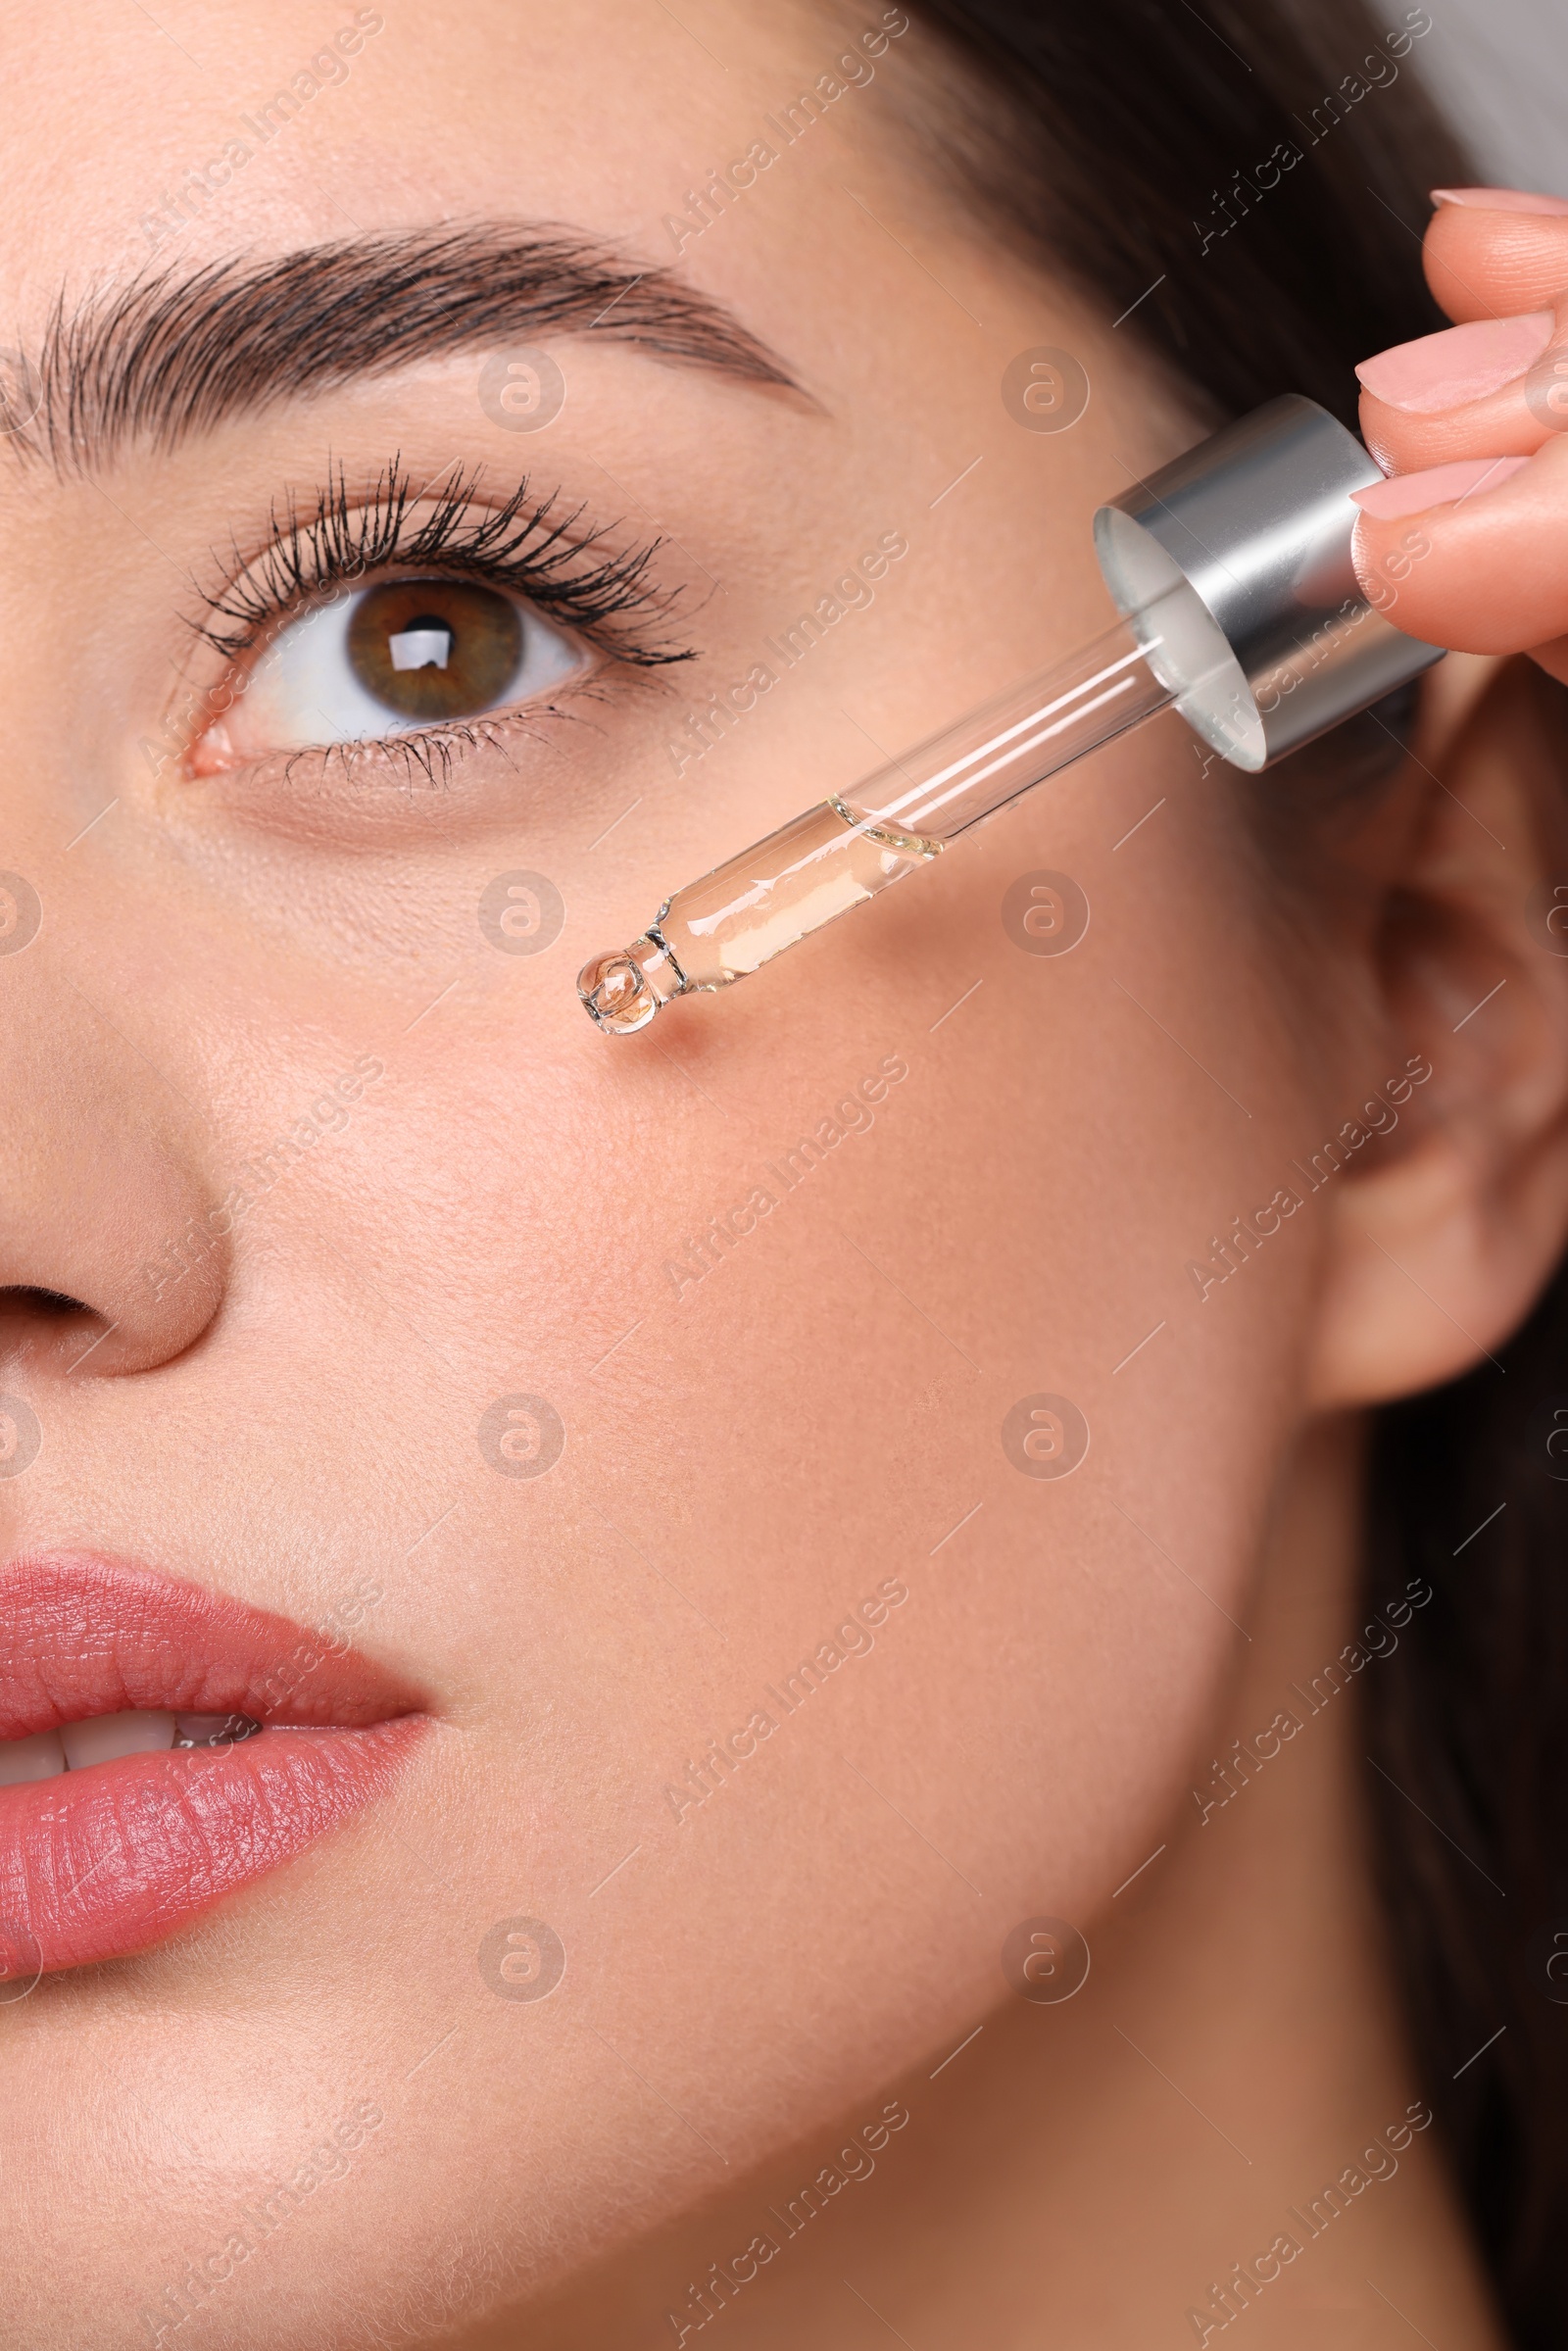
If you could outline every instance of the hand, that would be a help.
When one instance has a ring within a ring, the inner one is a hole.
[[[1423,245],[1427,282],[1455,326],[1383,353],[1360,365],[1362,437],[1393,478],[1356,495],[1355,567],[1372,602],[1409,635],[1446,647],[1492,654],[1528,653],[1551,674],[1568,682],[1568,200],[1477,187],[1439,192]]]

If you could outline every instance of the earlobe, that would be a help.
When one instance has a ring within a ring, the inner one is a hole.
[[[1494,1355],[1531,1307],[1568,1243],[1568,936],[1558,943],[1547,925],[1553,883],[1568,879],[1568,697],[1526,662],[1475,663],[1446,676],[1438,670],[1416,753],[1425,781],[1420,818],[1387,882],[1370,967],[1380,1030],[1357,1046],[1396,1070],[1426,1065],[1400,1111],[1400,1129],[1349,1152],[1321,1196],[1329,1231],[1307,1385],[1317,1409],[1372,1404],[1440,1384]]]

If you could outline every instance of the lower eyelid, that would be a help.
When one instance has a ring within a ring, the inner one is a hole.
[[[492,750],[499,754],[506,777],[514,784],[529,782],[528,754],[536,748],[550,757],[549,776],[559,784],[567,772],[563,763],[581,751],[590,760],[611,738],[609,729],[629,699],[635,707],[646,694],[663,702],[672,688],[662,672],[620,668],[607,658],[593,656],[588,666],[543,696],[500,707],[465,720],[228,758],[210,772],[233,776],[236,790],[270,789],[281,778],[353,778],[358,785],[445,782],[468,759]],[[192,759],[185,763],[193,778],[199,773]]]
[[[573,730],[554,743],[549,775],[560,781],[563,758],[581,745],[580,714],[572,706],[580,699],[607,703],[633,682],[621,677],[611,686],[607,670],[598,666],[542,701],[499,710],[462,724],[219,759],[205,769],[188,759],[188,777],[231,806],[236,816],[287,831],[302,823],[312,846],[334,836],[348,846],[362,846],[383,821],[403,824],[392,811],[408,808],[410,794],[456,789],[466,765],[492,751],[500,756],[488,775],[510,798],[529,779],[526,754],[530,746],[550,747],[557,726]]]

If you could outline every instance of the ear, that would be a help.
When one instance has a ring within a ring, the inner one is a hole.
[[[1411,823],[1400,827],[1381,882],[1370,949],[1371,1027],[1359,1021],[1354,1062],[1373,1077],[1374,1102],[1342,1129],[1345,1162],[1319,1195],[1328,1222],[1324,1279],[1308,1370],[1309,1398],[1318,1409],[1371,1404],[1436,1385],[1495,1354],[1547,1282],[1568,1238],[1568,723],[1562,692],[1528,663],[1452,655],[1434,672],[1413,753]],[[1374,1150],[1362,1150],[1353,1137],[1375,1123],[1385,1134]],[[1400,1122],[1397,1137],[1385,1125],[1377,1095]]]

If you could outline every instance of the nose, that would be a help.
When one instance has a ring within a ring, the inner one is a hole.
[[[0,1042],[5,1067],[5,1109],[0,1121],[0,1368],[78,1379],[151,1370],[183,1352],[210,1323],[224,1292],[229,1253],[213,1189],[203,1173],[201,1117],[106,1011],[89,1003],[40,938],[25,953],[0,958]]]

